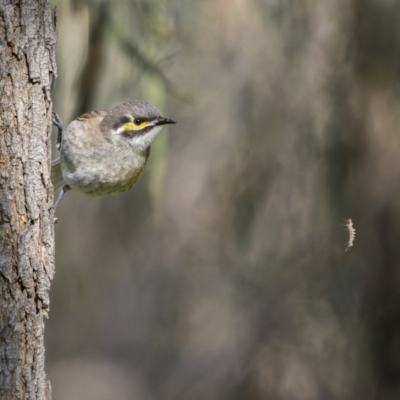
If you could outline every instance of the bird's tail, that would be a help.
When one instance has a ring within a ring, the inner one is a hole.
[[[51,180],[55,190],[62,186],[64,182],[61,169],[60,161],[59,157],[58,159],[52,161],[51,168]]]

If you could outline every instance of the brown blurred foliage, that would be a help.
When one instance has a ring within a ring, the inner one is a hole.
[[[153,147],[150,164],[140,184],[126,194],[93,200],[69,192],[61,205],[56,230],[56,275],[52,288],[52,307],[47,329],[48,370],[56,399],[218,399],[237,400],[398,399],[400,395],[400,224],[400,31],[398,21],[400,2],[393,0],[253,0],[155,1],[59,0],[58,81],[54,90],[57,110],[66,122],[89,109],[107,109],[128,99],[141,98],[152,102],[179,123],[159,137]],[[346,254],[347,234],[342,218],[352,218],[357,232],[354,247]]]

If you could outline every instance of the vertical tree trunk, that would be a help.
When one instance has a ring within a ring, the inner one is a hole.
[[[55,51],[56,35],[48,0],[0,0],[0,399],[51,399],[50,383],[46,381],[44,366],[44,320],[47,316],[49,307],[49,290],[54,271],[54,239],[52,207],[53,193],[50,178],[51,93],[50,89],[52,81],[56,74]]]

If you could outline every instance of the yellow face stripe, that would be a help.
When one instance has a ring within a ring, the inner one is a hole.
[[[149,125],[149,123],[148,121],[144,121],[137,125],[132,122],[125,123],[123,126],[123,130],[126,131],[139,131]]]

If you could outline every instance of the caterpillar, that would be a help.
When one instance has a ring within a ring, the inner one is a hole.
[[[346,252],[350,250],[351,246],[352,248],[354,244],[353,243],[355,239],[356,231],[353,225],[352,219],[348,219],[344,221],[346,222],[344,226],[346,226],[348,230],[349,234],[349,238],[346,250],[345,250]]]

